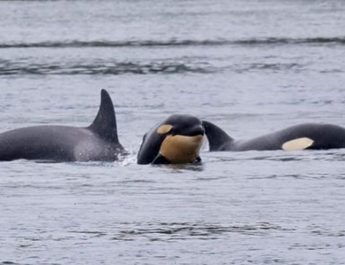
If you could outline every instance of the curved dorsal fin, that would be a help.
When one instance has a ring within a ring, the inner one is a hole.
[[[223,145],[226,143],[232,142],[234,140],[227,133],[213,123],[206,121],[202,121],[209,144],[210,151],[220,151]]]
[[[102,88],[101,93],[101,100],[99,110],[97,115],[94,121],[88,128],[99,135],[102,138],[108,141],[119,143],[118,142],[117,127],[115,113],[113,104],[110,96],[106,90]]]

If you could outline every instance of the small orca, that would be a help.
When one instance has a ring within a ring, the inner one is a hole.
[[[15,129],[0,134],[0,161],[9,161],[17,159],[60,161],[113,161],[118,159],[120,155],[126,153],[118,139],[116,120],[114,108],[112,101],[107,91],[103,89],[101,92],[101,101],[98,113],[92,124],[84,128],[65,126],[37,126]]]
[[[200,120],[194,116],[186,115],[172,115],[145,134],[139,151],[137,157],[137,164],[176,164],[200,162],[199,152],[202,145],[204,134],[204,129]]]
[[[210,151],[237,151],[260,150],[279,150],[294,151],[308,149],[315,149],[317,150],[324,149],[345,148],[345,128],[339,126],[328,124],[318,124],[312,123],[302,124],[294,126],[249,140],[235,140],[232,138],[224,131],[213,123],[207,121],[203,121],[203,125],[205,129],[205,133],[209,142]]]

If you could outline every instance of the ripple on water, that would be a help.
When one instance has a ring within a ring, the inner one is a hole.
[[[264,222],[251,225],[231,225],[217,224],[195,223],[141,223],[123,224],[132,228],[119,231],[118,235],[112,237],[111,240],[137,240],[140,238],[144,238],[153,241],[189,240],[197,239],[206,240],[212,240],[227,236],[227,234],[236,233],[246,235],[261,235],[268,234],[272,231],[290,231],[292,230],[280,227],[280,226],[271,224],[267,222]]]

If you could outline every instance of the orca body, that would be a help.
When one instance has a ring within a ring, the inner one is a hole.
[[[101,94],[101,101],[99,111],[93,123],[88,127],[83,128],[66,126],[37,126],[15,129],[0,134],[0,161],[9,161],[17,159],[40,160],[65,161],[112,161],[117,160],[120,154],[124,154],[125,151],[118,139],[115,113],[112,101],[107,91],[102,89]]]
[[[237,151],[260,150],[283,150],[290,151],[310,149],[318,150],[340,148],[345,148],[345,128],[330,124],[319,124],[313,123],[301,124],[255,138],[247,140],[235,140],[232,138],[224,131],[213,123],[207,121],[203,121],[203,124],[207,138],[209,142],[210,151]]]

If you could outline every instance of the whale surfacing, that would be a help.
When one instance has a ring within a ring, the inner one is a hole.
[[[137,157],[137,164],[176,164],[195,163],[199,163],[201,160],[199,156],[199,152],[203,142],[204,134],[204,129],[201,120],[191,115],[186,115],[176,114],[171,116],[151,129],[148,133],[145,134],[139,151]]]
[[[0,134],[0,161],[9,161],[17,159],[64,161],[113,161],[118,159],[120,155],[126,153],[118,139],[117,128],[115,113],[113,104],[109,94],[106,90],[101,90],[101,101],[98,113],[92,124],[87,127],[55,126],[35,126],[16,129],[4,132]]]
[[[293,126],[271,133],[247,140],[235,140],[219,127],[211,122],[203,121],[203,125],[205,129],[205,133],[208,139],[210,151],[241,151],[258,150],[256,151],[271,150],[297,151],[309,149],[315,150],[330,149],[345,148],[345,128],[331,124],[306,123]]]

